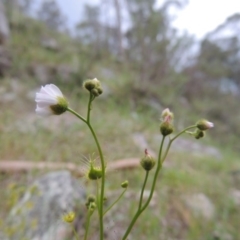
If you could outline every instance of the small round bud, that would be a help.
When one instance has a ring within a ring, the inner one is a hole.
[[[99,96],[99,93],[97,88],[95,88],[91,90],[91,92],[95,97]]]
[[[94,166],[94,162],[92,162],[94,161],[90,162],[90,168],[87,174],[87,177],[91,180],[96,180],[101,178],[102,176],[102,169],[100,167],[96,167]]]
[[[160,131],[164,137],[165,136],[166,136],[170,134],[174,131],[173,125],[167,122],[162,122],[160,125]]]
[[[204,131],[214,127],[214,124],[213,123],[208,121],[204,119],[200,120],[196,123],[197,128],[202,131]]]
[[[83,83],[83,87],[93,94],[95,97],[99,96],[103,92],[100,81],[98,79],[94,78],[94,79],[87,80]]]
[[[140,163],[144,170],[145,169],[146,171],[150,171],[155,165],[155,161],[156,162],[154,158],[149,154],[148,153],[147,149],[145,149],[145,156],[141,159]]]
[[[205,132],[198,129],[197,129],[194,134],[195,138],[198,139],[203,138],[205,136]]]
[[[97,206],[95,202],[91,202],[93,203],[90,203],[88,210],[92,213],[93,213]]]
[[[95,203],[96,199],[97,198],[93,195],[89,195],[85,204],[88,209],[91,203]]]
[[[123,188],[127,188],[129,183],[127,180],[123,182],[122,181],[121,186]]]
[[[89,79],[85,81],[84,80],[83,87],[89,91],[90,91],[95,88],[99,87],[98,81],[99,83],[98,79],[97,81],[94,79]]]
[[[62,218],[64,222],[68,223],[72,223],[74,221],[75,217],[75,213],[74,212],[70,212],[68,213],[63,215]]]

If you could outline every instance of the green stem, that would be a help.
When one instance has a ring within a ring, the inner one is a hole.
[[[79,237],[74,227],[74,225],[72,225],[74,236],[76,240],[80,239],[79,238]]]
[[[175,140],[182,134],[191,129],[196,128],[196,125],[192,125],[194,126],[190,126],[179,132],[176,136],[171,139],[170,140],[167,147],[164,155],[161,161],[162,161],[162,164],[166,158],[167,155],[171,146],[171,145],[173,142]]]
[[[87,120],[80,115],[76,112],[70,108],[67,108],[67,111],[71,112],[71,113],[80,119],[84,122],[87,123]]]
[[[87,122],[90,123],[90,119],[91,105],[94,98],[94,97],[90,92],[89,97],[88,107],[87,114]]]
[[[119,201],[122,197],[126,191],[127,189],[126,187],[124,190],[118,198],[107,208],[103,214],[104,215]]]
[[[103,240],[104,235],[103,216],[103,200],[104,196],[105,178],[105,167],[103,153],[97,137],[93,128],[92,127],[90,123],[90,119],[91,103],[93,101],[94,97],[90,94],[89,102],[88,105],[87,120],[70,108],[66,109],[70,112],[86,123],[94,139],[95,143],[96,143],[100,158],[102,171],[101,185],[101,189],[99,203],[99,216],[100,234],[100,240]]]
[[[92,213],[91,214],[89,210],[88,209],[87,219],[85,233],[84,240],[87,240],[88,232],[89,232],[90,220]]]
[[[86,122],[92,134],[98,149],[99,154],[100,158],[102,171],[101,186],[100,196],[99,203],[99,216],[100,234],[100,240],[103,240],[104,231],[103,222],[103,203],[105,182],[105,167],[103,153],[96,135],[90,123]]]
[[[189,130],[198,127],[195,125],[191,125],[193,126],[190,126],[179,132],[176,136],[171,139],[171,141],[173,141],[177,138],[182,134]]]
[[[151,189],[150,194],[147,201],[141,209],[138,209],[138,210],[134,216],[122,239],[123,240],[125,240],[129,234],[138,218],[145,209],[146,209],[150,202],[152,198],[156,183],[156,182],[158,175],[159,172],[162,167],[161,157],[162,153],[163,144],[164,144],[165,137],[163,136],[160,146],[159,151],[158,158],[157,169],[156,169],[154,177],[153,182]]]
[[[138,210],[140,210],[142,206],[142,203],[144,191],[147,181],[149,173],[149,171],[146,171],[144,182],[142,188],[140,197]]]

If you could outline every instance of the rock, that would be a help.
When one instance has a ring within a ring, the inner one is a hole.
[[[8,25],[8,20],[5,13],[5,9],[4,5],[2,1],[0,1],[0,44],[4,44],[8,39],[10,34],[9,23]]]
[[[192,210],[194,214],[198,217],[202,217],[206,219],[206,220],[210,220],[214,217],[215,209],[214,205],[206,195],[202,193],[198,193],[191,196],[184,197],[184,201],[185,201],[187,207]]]
[[[235,204],[239,206],[240,206],[240,190],[235,189],[231,189],[230,194],[230,196],[234,203]]]
[[[43,47],[49,50],[54,51],[58,51],[59,49],[59,45],[57,41],[53,38],[45,38],[41,40],[41,43],[42,47]]]
[[[69,211],[73,211],[77,213],[76,221],[81,222],[82,217],[77,210],[84,206],[83,202],[85,201],[85,192],[84,188],[78,180],[73,178],[69,171],[57,171],[46,174],[34,182],[26,191],[22,198],[18,203],[11,211],[8,220],[8,228],[11,229],[7,232],[12,232],[10,239],[13,240],[25,239],[38,240],[45,240],[56,239],[61,240],[70,238],[71,227],[66,223],[61,220],[62,215]]]

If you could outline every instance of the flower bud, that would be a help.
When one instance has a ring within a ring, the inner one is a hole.
[[[160,131],[164,137],[165,136],[166,136],[170,134],[174,131],[173,125],[167,122],[162,122],[160,125]]]
[[[62,216],[63,221],[67,223],[72,223],[74,221],[75,217],[75,213],[74,212],[70,212],[65,214]]]
[[[204,119],[200,120],[196,123],[197,128],[202,131],[204,131],[214,127],[214,124],[213,123],[208,121]]]
[[[146,171],[150,171],[155,165],[155,161],[156,162],[154,158],[149,154],[148,153],[147,149],[145,149],[145,156],[141,159],[140,163],[144,170],[145,169]]]
[[[90,168],[87,173],[87,177],[91,180],[96,180],[101,178],[102,177],[102,173],[103,173],[101,168],[99,167],[94,166],[94,161],[91,161],[90,164]]]
[[[100,81],[96,78],[87,80],[83,83],[83,87],[86,89],[92,94],[96,97],[102,94],[103,91],[101,85]]]
[[[93,213],[97,206],[95,202],[91,202],[88,209],[91,213]]]
[[[167,108],[164,110],[163,111],[161,117],[162,117],[161,121],[162,121],[160,125],[160,131],[164,137],[165,136],[166,136],[172,133],[174,129],[173,126],[173,118],[174,116],[172,112]]]
[[[122,181],[121,186],[123,188],[127,188],[129,183],[127,180],[123,182]]]
[[[205,136],[205,132],[201,130],[197,129],[193,134],[196,139],[199,139],[204,137]]]
[[[94,203],[96,201],[96,197],[93,195],[89,195],[85,204],[88,210],[89,208],[91,203]]]
[[[162,115],[161,115],[164,122],[166,119],[167,118],[171,120],[173,120],[174,115],[173,114],[169,109],[170,108],[167,108],[162,111]]]

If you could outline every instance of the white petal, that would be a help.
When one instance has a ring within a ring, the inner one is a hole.
[[[37,114],[41,115],[42,116],[48,116],[53,114],[53,113],[50,108],[44,108],[37,106],[36,110],[35,110]]]

